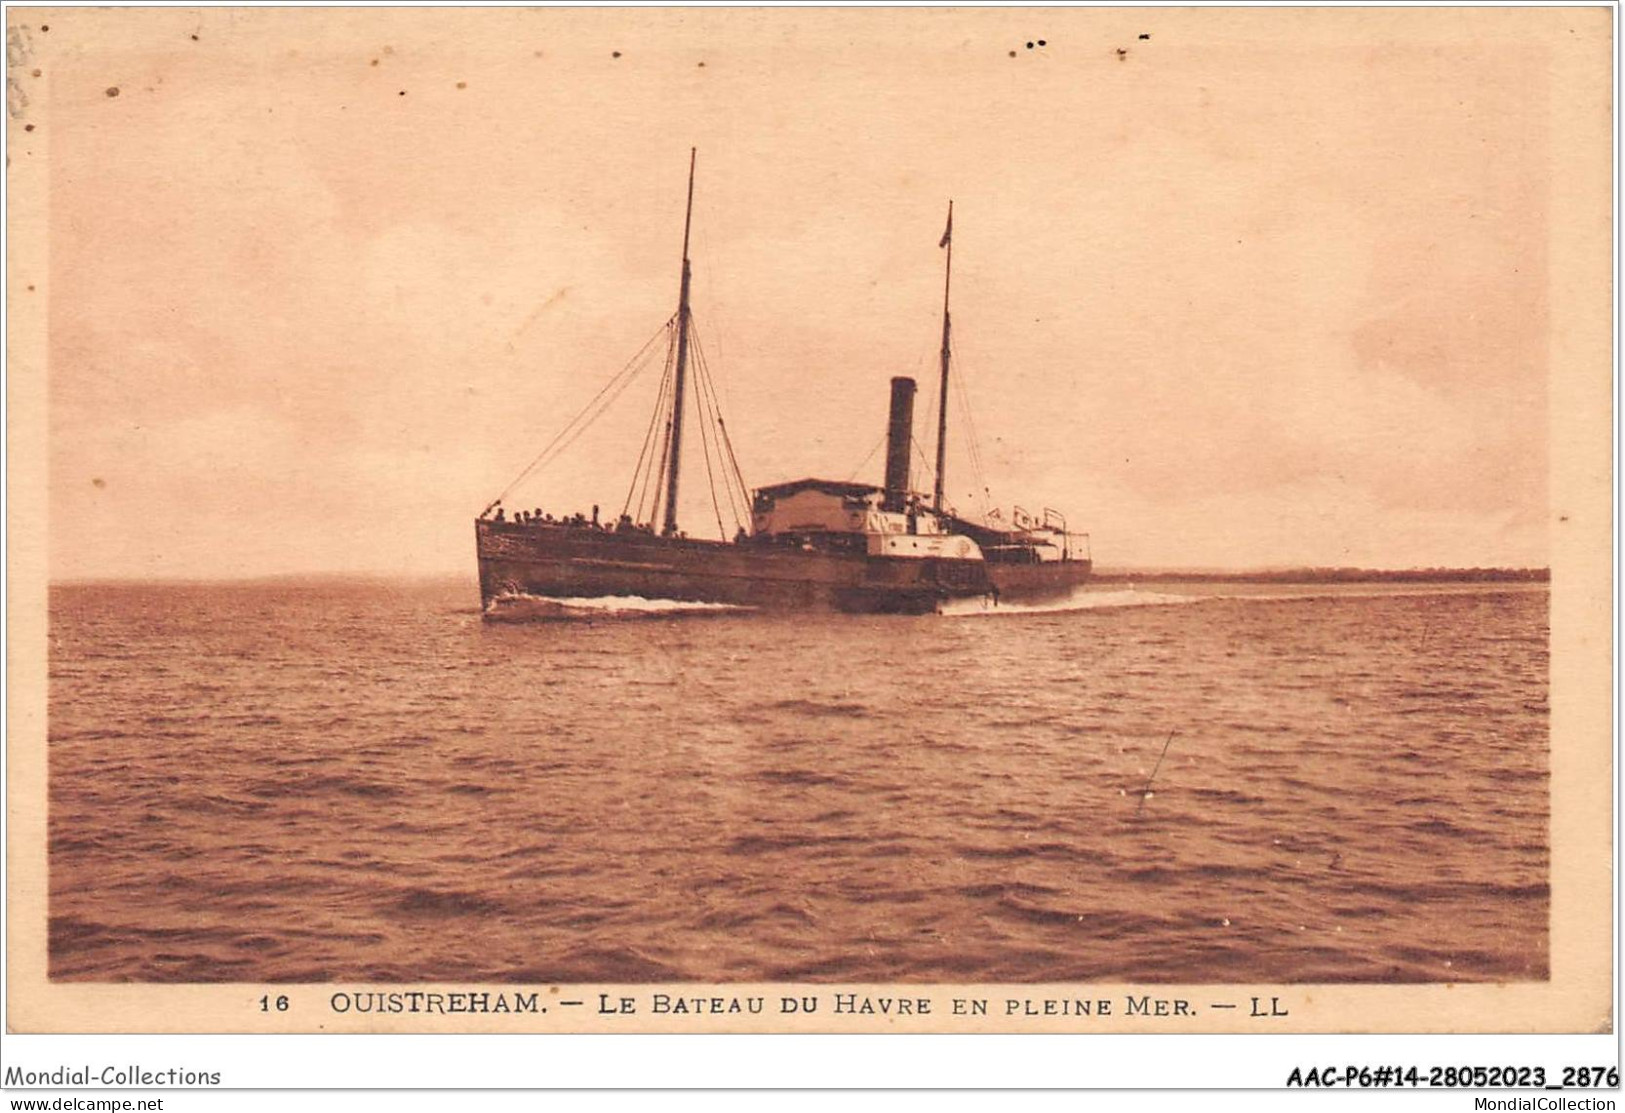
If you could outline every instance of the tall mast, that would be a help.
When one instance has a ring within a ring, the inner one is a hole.
[[[678,320],[677,352],[675,365],[673,410],[671,424],[669,465],[663,533],[670,536],[677,532],[676,516],[679,480],[679,468],[690,311],[689,304],[690,279],[689,240],[691,222],[696,148],[691,148],[691,156],[682,258]]]
[[[944,478],[950,357],[950,336],[949,291],[951,282],[952,228],[952,201],[950,199],[946,229],[938,247],[947,248],[942,329],[941,360],[941,375],[934,496],[933,507],[938,513],[942,512],[944,504]]]

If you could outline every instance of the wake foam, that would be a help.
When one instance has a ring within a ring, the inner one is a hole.
[[[722,603],[693,602],[635,596],[573,597],[549,597],[524,594],[496,596],[485,608],[483,614],[487,619],[501,621],[524,621],[547,620],[563,621],[611,618],[654,618],[678,615],[716,615],[751,612],[754,608]]]
[[[676,616],[717,616],[751,613],[758,608],[732,604],[684,601],[636,596],[551,597],[522,594],[495,596],[482,612],[486,620],[518,622],[656,618]],[[940,612],[947,617],[1008,616],[1073,612],[1130,607],[1179,605],[1205,601],[1213,596],[1138,591],[1131,588],[1111,591],[1081,590],[1068,598],[1042,603],[995,603],[984,597],[948,600]]]
[[[1080,591],[1067,598],[1044,603],[995,603],[986,598],[951,600],[944,605],[941,614],[953,617],[962,617],[1059,613],[1127,607],[1190,604],[1204,601],[1211,596],[1138,591],[1131,589],[1110,591]]]

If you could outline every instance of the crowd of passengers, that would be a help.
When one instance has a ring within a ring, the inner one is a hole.
[[[560,526],[608,532],[634,532],[653,536],[656,531],[652,525],[634,522],[629,514],[623,513],[614,524],[600,522],[600,507],[595,504],[592,508],[590,517],[580,513],[555,519],[550,513],[545,513],[539,508],[529,511],[519,510],[509,519],[504,508],[498,505],[493,516],[489,511],[480,516],[496,523],[529,526]],[[752,535],[741,525],[733,539],[736,544],[750,540]],[[679,530],[674,536],[681,539],[687,539],[687,532]]]
[[[637,532],[651,534],[655,532],[652,526],[634,522],[629,514],[623,513],[615,523],[608,523],[600,521],[600,507],[594,504],[590,516],[582,513],[557,518],[538,507],[531,510],[519,510],[509,517],[505,508],[498,505],[491,520],[504,524],[561,526],[609,532]]]

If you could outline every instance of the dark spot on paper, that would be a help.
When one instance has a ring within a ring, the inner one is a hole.
[[[106,88],[105,95],[110,98],[116,97],[120,95],[120,89],[116,86]]]
[[[1119,61],[1125,61],[1129,52],[1124,48],[1116,48],[1116,54]]]
[[[703,61],[697,62],[698,68],[704,68],[707,64]]]
[[[1017,51],[1013,50],[1009,50],[1009,57],[1013,58],[1017,57]]]
[[[30,132],[35,130],[35,124],[26,124],[25,127],[25,131]]]
[[[42,76],[42,70],[37,68],[31,71],[33,77],[38,78]]]
[[[199,41],[199,35],[195,34],[191,34],[190,37],[191,41]]]
[[[466,89],[467,85],[466,81],[460,81],[456,83],[456,89]]]
[[[96,477],[91,480],[93,486],[99,489],[103,489],[107,486],[105,480],[99,477]]]
[[[49,25],[42,25],[40,29],[43,32],[49,32],[50,28]]]
[[[370,61],[369,65],[375,67],[380,64],[378,58],[374,58]]]
[[[29,284],[26,289],[30,292],[34,292],[36,288],[34,284]]]
[[[402,90],[397,94],[404,97],[408,93],[404,90]]]
[[[1151,37],[1150,33],[1141,33],[1138,37],[1140,41],[1149,41]]]
[[[1035,43],[1029,40],[1025,45],[1026,49],[1030,50],[1034,49]]]
[[[1042,48],[1046,46],[1047,44],[1046,40],[1041,39],[1037,40],[1037,45]]]
[[[623,54],[618,50],[612,52],[612,58],[620,58]]]

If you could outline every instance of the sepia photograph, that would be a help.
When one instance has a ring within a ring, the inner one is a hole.
[[[25,1031],[1612,1031],[1611,13],[1607,8],[478,9],[8,8],[9,1025]]]

